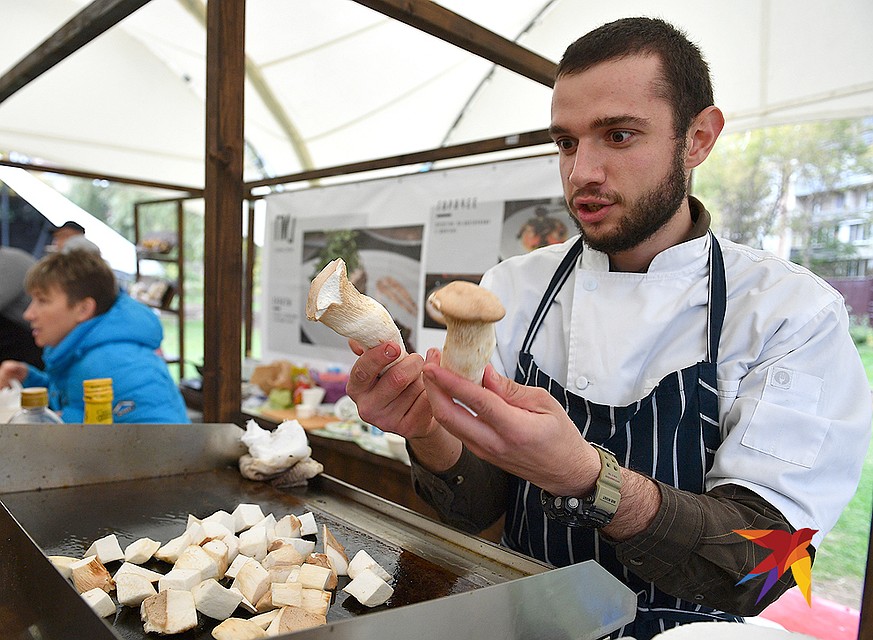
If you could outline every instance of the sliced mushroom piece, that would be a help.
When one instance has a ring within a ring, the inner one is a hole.
[[[125,555],[120,546],[117,538],[115,534],[110,534],[94,541],[85,553],[86,556],[96,555],[99,561],[105,565],[113,561],[124,559]]]
[[[192,589],[196,609],[205,616],[217,620],[224,620],[230,617],[240,604],[243,598],[242,594],[236,590],[226,589],[213,578],[208,578]]]
[[[107,569],[98,559],[94,554],[70,565],[71,577],[74,585],[79,593],[84,593],[94,588],[99,588],[108,593],[112,591],[115,587],[115,583]]]
[[[331,574],[323,589],[332,590],[338,586],[338,575],[334,569],[329,557],[325,554],[321,553],[313,553],[305,559],[305,564],[311,564],[328,569]]]
[[[161,543],[148,538],[140,538],[126,547],[124,551],[124,561],[139,565],[148,561],[161,546]]]
[[[212,637],[216,640],[256,640],[267,637],[266,630],[250,620],[239,618],[228,618],[215,627],[212,631]]]
[[[198,622],[197,611],[195,607],[194,597],[191,592],[173,589],[168,589],[146,599],[142,602],[140,613],[145,633],[172,634],[181,633],[197,627]]]
[[[281,609],[279,614],[274,618],[267,630],[267,635],[270,636],[286,634],[326,624],[326,620],[325,616],[313,613],[300,607],[292,606],[286,606]]]
[[[348,569],[349,559],[344,548],[337,540],[329,530],[327,525],[323,525],[323,544],[324,552],[330,561],[332,567],[337,575],[348,575]]]
[[[392,576],[368,554],[365,550],[361,549],[355,555],[349,564],[348,569],[348,575],[353,579],[365,570],[369,569],[375,573],[386,582],[391,580]]]
[[[50,555],[48,558],[54,567],[67,579],[71,579],[72,573],[71,566],[81,560],[80,558],[56,555]]]
[[[145,599],[156,594],[157,592],[151,581],[147,577],[130,572],[115,576],[116,588],[116,596],[120,605],[131,607],[139,607]]]
[[[477,384],[481,384],[484,370],[490,359],[496,344],[494,323],[504,317],[505,310],[498,298],[491,292],[473,283],[465,281],[453,281],[430,294],[427,303],[432,317],[446,325],[447,331],[441,361],[441,366]]]
[[[401,334],[386,308],[376,300],[359,292],[348,279],[346,264],[341,258],[337,258],[324,267],[312,282],[309,291],[306,308],[306,312],[308,320],[321,322],[342,336],[356,340],[368,349],[387,342],[395,342],[406,353]]]

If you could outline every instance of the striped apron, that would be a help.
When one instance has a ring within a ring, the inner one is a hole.
[[[581,238],[571,249],[556,271],[535,313],[519,353],[515,380],[522,384],[544,388],[562,404],[583,437],[612,451],[621,465],[683,490],[699,493],[704,492],[704,476],[712,464],[715,450],[720,443],[716,365],[718,346],[726,307],[726,290],[723,260],[719,244],[710,233],[709,292],[706,360],[665,376],[648,396],[627,406],[617,407],[594,404],[567,391],[538,368],[529,351],[544,318],[557,294],[574,269],[583,247]],[[539,501],[540,489],[521,478],[511,477],[503,544],[558,567],[593,558],[631,588],[638,596],[637,616],[634,622],[615,632],[612,637],[627,635],[643,640],[681,623],[711,620],[743,621],[738,617],[670,596],[636,576],[617,560],[612,546],[602,541],[596,530],[567,527],[546,518]]]

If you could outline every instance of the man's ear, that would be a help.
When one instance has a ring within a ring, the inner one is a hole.
[[[692,169],[698,166],[706,159],[713,148],[724,126],[725,122],[723,113],[716,106],[710,106],[700,112],[693,120],[687,135],[687,151],[685,165],[687,169]]]
[[[80,323],[95,317],[96,313],[96,300],[92,297],[86,297],[73,304],[73,310],[76,320]]]

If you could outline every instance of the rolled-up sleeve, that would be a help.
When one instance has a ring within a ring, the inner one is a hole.
[[[505,472],[494,466],[479,459],[464,448],[458,461],[449,469],[438,474],[432,473],[419,464],[412,449],[408,447],[412,466],[413,485],[417,494],[437,511],[443,521],[469,533],[479,533],[497,521],[505,510],[507,491],[507,476]]]

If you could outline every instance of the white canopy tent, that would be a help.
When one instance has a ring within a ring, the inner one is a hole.
[[[249,151],[244,179],[252,180],[547,128],[549,119],[549,88],[350,0],[248,0],[246,12],[246,140]],[[868,0],[703,0],[691,3],[680,0],[627,0],[605,4],[570,0],[444,0],[439,4],[554,62],[569,42],[597,25],[625,15],[661,16],[686,30],[701,47],[712,67],[718,104],[726,111],[729,131],[811,119],[873,115],[873,4]],[[21,153],[23,158],[95,173],[201,187],[204,181],[205,5],[203,0],[152,0],[120,23],[0,103],[0,154]],[[86,5],[88,0],[0,0],[0,72],[1,76]]]

